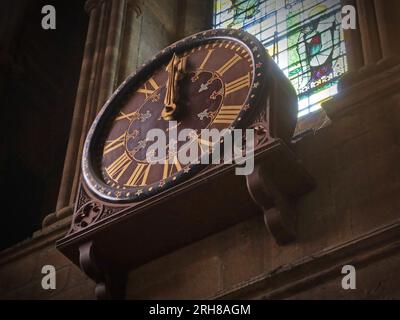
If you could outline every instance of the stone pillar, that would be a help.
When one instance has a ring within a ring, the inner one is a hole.
[[[400,34],[400,0],[374,0],[378,29],[379,33],[380,45],[382,50],[382,54],[384,59],[400,55],[400,40],[399,42]]]
[[[123,32],[120,39],[122,48],[119,53],[118,62],[118,78],[116,79],[117,83],[122,83],[131,73],[137,69],[138,65],[138,60],[140,45],[140,39],[143,16],[143,3],[138,0],[128,0],[124,19]]]
[[[124,23],[128,6],[135,6],[138,1],[120,0],[88,0],[85,5],[85,10],[89,13],[90,17],[80,77],[71,128],[60,189],[56,211],[73,204],[79,183],[81,154],[86,134],[98,111],[120,82],[118,78],[119,70],[119,60],[124,29]]]
[[[348,30],[343,30],[344,34],[345,43],[346,49],[346,53],[348,65],[348,71],[351,72],[359,70],[364,64],[364,60],[361,40],[361,36],[359,24],[359,19],[357,19],[357,26],[355,30],[350,29]],[[357,9],[356,0],[341,0],[343,6],[347,5],[351,5]]]
[[[89,94],[88,94],[91,75],[93,71],[94,67],[93,59],[95,54],[96,44],[96,38],[100,22],[100,13],[96,5],[99,5],[100,1],[88,1],[85,7],[90,16],[87,34],[82,65],[75,103],[74,111],[71,126],[64,167],[57,204],[56,211],[68,205],[74,178],[74,172],[78,160],[77,157],[81,135],[83,130],[85,119],[85,108]]]
[[[364,63],[366,65],[370,65],[374,64],[382,58],[382,54],[380,46],[379,36],[375,12],[374,4],[374,0],[358,0],[356,1],[358,16],[360,31],[363,51]]]
[[[178,38],[182,38],[201,31],[207,30],[212,28],[213,14],[213,0],[178,0],[179,4],[177,12],[178,15],[177,20],[177,34]]]
[[[99,93],[97,103],[97,111],[99,111],[103,104],[112,93],[117,85],[118,65],[119,54],[121,45],[121,38],[123,31],[123,25],[126,6],[126,0],[114,0],[111,4],[110,18],[107,35],[106,44],[102,66]]]
[[[355,3],[357,7],[358,19],[364,66],[345,75],[339,82],[339,88],[340,94],[335,96],[328,102],[323,104],[323,108],[326,112],[331,120],[336,121],[342,117],[347,115],[357,109],[360,112],[366,112],[364,107],[374,104],[381,101],[390,99],[398,93],[400,60],[400,44],[398,40],[400,31],[400,0],[356,0]],[[352,61],[353,67],[359,67],[359,65]],[[344,4],[351,0],[343,0]],[[355,57],[348,57],[350,60]]]

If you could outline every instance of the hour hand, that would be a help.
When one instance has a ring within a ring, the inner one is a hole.
[[[171,120],[174,118],[174,114],[176,114],[177,107],[176,103],[178,98],[177,95],[177,84],[179,79],[181,75],[184,71],[186,62],[186,58],[180,58],[174,53],[172,58],[170,62],[167,67],[168,74],[168,78],[166,86],[166,92],[164,102],[164,108],[161,115],[164,120]]]

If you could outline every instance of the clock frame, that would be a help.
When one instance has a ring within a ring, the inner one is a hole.
[[[164,68],[174,55],[181,55],[186,54],[188,60],[199,53],[199,49],[213,53],[201,58],[202,63],[198,69],[189,70],[198,76],[207,73],[212,73],[213,78],[217,73],[218,77],[212,84],[218,80],[222,82],[221,105],[216,112],[222,111],[226,99],[231,104],[239,102],[240,109],[230,123],[226,123],[225,127],[236,128],[246,128],[259,114],[265,98],[263,92],[268,91],[271,84],[268,74],[272,72],[269,68],[269,58],[262,44],[253,36],[244,32],[235,30],[210,30],[184,39],[173,44],[160,52],[124,81],[108,100],[95,119],[88,133],[84,147],[82,159],[82,173],[84,182],[91,192],[101,199],[111,203],[128,203],[140,201],[170,188],[192,177],[206,166],[191,164],[172,175],[147,185],[135,185],[129,186],[125,184],[120,185],[107,176],[108,184],[101,177],[101,153],[104,137],[113,118],[117,120],[126,116],[132,109],[118,117],[117,116],[124,104],[129,104],[133,92],[151,91],[147,88],[152,86],[160,101],[160,94],[163,98],[163,85],[157,84],[153,77],[154,73],[166,72]],[[242,88],[234,93],[240,92],[245,97],[231,99],[228,90],[232,91],[241,87],[236,84],[244,77],[248,77],[248,84],[243,83]],[[147,116],[151,117],[157,103],[162,105],[162,101],[148,103],[153,96],[147,97],[147,92],[143,105],[152,104],[147,110]],[[129,158],[128,153],[124,150],[120,156],[127,158],[121,161],[114,159],[118,164],[132,162],[131,166],[145,166]],[[208,66],[205,62],[209,63],[212,59],[216,60],[216,65],[221,67],[216,71],[207,69],[202,65]],[[225,59],[221,55],[229,50],[233,53]],[[292,132],[296,122],[292,121],[291,126],[286,129]],[[247,64],[250,69],[248,73],[241,71]],[[147,87],[141,88],[147,79],[151,80]],[[211,126],[215,124],[218,117],[218,112],[216,117],[210,122]],[[226,74],[231,75],[231,82],[225,80]],[[191,119],[191,126],[198,125]],[[127,173],[130,169],[135,176],[135,171],[128,167]],[[242,65],[233,65],[239,61]],[[219,124],[218,129],[224,128]],[[135,124],[134,119],[130,125]],[[152,122],[157,126],[157,121]],[[235,78],[237,73],[239,78]]]

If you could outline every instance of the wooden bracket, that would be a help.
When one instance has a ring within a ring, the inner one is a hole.
[[[92,240],[79,246],[79,259],[81,270],[89,277],[96,282],[95,293],[96,298],[99,300],[124,299],[126,286],[126,273],[120,272],[116,272],[106,271],[105,265],[102,265],[101,260],[95,255],[95,246]]]
[[[296,199],[312,189],[314,185],[314,181],[284,142],[280,140],[276,140],[268,150],[265,157],[256,162],[254,172],[250,175],[246,177],[247,186],[249,193],[253,200],[263,211],[266,227],[279,245],[285,245],[295,240],[296,234],[295,230],[296,218]]]
[[[267,175],[267,170],[264,170],[262,166],[256,165],[254,172],[247,177],[247,185],[251,196],[258,206],[262,208],[264,215],[264,219],[266,226],[278,244],[281,245],[287,244],[291,242],[295,239],[295,230],[294,226],[296,217],[292,202],[292,201],[285,196],[269,178]]]

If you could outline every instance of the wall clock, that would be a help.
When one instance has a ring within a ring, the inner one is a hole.
[[[165,190],[188,179],[204,168],[204,165],[191,164],[183,166],[177,158],[171,157],[167,162],[158,164],[146,162],[146,154],[151,142],[146,140],[146,135],[149,129],[159,128],[168,134],[170,120],[177,121],[177,132],[189,128],[200,134],[202,129],[246,128],[259,116],[269,88],[272,84],[272,65],[270,59],[260,42],[245,32],[234,30],[211,30],[185,39],[170,46],[155,56],[152,60],[124,82],[107,102],[95,120],[86,140],[82,161],[83,177],[88,187],[95,195],[104,200],[117,203],[136,202]],[[292,103],[290,115],[286,120],[285,138],[290,135],[295,123],[294,118],[297,110]],[[199,148],[201,143],[207,143],[198,138]]]
[[[100,111],[87,135],[82,158],[82,179],[77,197],[70,230],[66,236],[57,242],[57,247],[97,283],[96,295],[101,298],[122,296],[127,272],[133,268],[173,250],[261,213],[274,239],[281,245],[293,240],[295,211],[292,201],[312,189],[313,181],[291,150],[290,145],[297,119],[297,98],[293,87],[257,39],[246,32],[230,29],[205,31],[178,41],[160,52],[122,83]],[[255,171],[248,176],[235,176],[235,165],[215,164],[206,165],[196,164],[183,165],[172,155],[166,163],[154,164],[148,162],[146,156],[149,146],[146,134],[155,127],[163,132],[171,131],[170,121],[175,121],[176,131],[192,128],[196,135],[203,129],[255,129]]]

